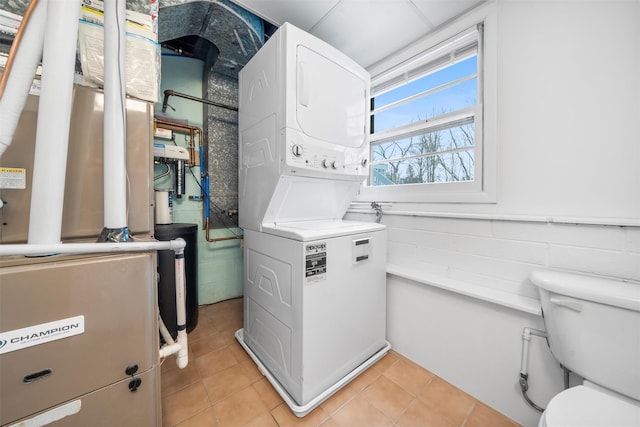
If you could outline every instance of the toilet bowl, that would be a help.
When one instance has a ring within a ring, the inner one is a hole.
[[[564,390],[551,399],[539,422],[539,427],[582,427],[595,426],[618,427],[640,427],[640,283],[586,275],[545,270],[532,272],[531,280],[538,288],[548,344],[553,356],[562,366],[584,378],[583,384]]]
[[[572,387],[554,396],[541,416],[538,427],[636,427],[640,426],[640,402],[633,402],[632,400],[603,389],[586,381],[583,385]]]

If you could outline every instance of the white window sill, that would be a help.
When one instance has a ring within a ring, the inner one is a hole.
[[[475,286],[453,279],[444,276],[432,274],[409,267],[395,264],[387,264],[387,274],[406,279],[452,292],[492,303],[534,315],[541,316],[541,311],[540,302],[536,299],[513,294],[481,286]]]

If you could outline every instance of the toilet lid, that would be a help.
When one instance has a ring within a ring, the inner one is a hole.
[[[591,388],[580,385],[566,390],[555,396],[549,403],[544,413],[544,419],[548,427],[565,426],[583,427],[588,426],[597,426],[636,427],[640,426],[640,407],[621,399]]]

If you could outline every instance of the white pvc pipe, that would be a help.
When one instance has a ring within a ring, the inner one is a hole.
[[[159,355],[161,359],[170,355],[175,355],[177,366],[181,369],[186,367],[188,363],[188,343],[186,329],[186,314],[185,275],[184,250],[175,250],[175,277],[176,289],[175,287],[177,322],[178,328],[177,343],[172,337],[162,319],[158,315],[160,332],[166,343],[160,350]]]
[[[127,226],[126,160],[126,106],[125,73],[126,63],[125,0],[104,1],[104,174],[104,228],[109,229],[120,229]]]
[[[163,338],[167,344],[174,344],[175,342],[173,338],[168,330],[161,317],[159,313],[158,316],[158,320],[160,333]]]
[[[33,11],[28,24],[23,33],[19,48],[16,52],[12,68],[5,87],[0,103],[0,159],[6,149],[11,143],[20,117],[27,99],[36,70],[41,60],[42,56],[48,0],[40,0]]]
[[[175,250],[175,280],[176,288],[175,292],[176,296],[176,306],[177,328],[178,332],[177,337],[177,342],[181,347],[176,356],[176,363],[179,368],[183,368],[187,366],[188,362],[188,350],[186,326],[186,309],[185,268],[184,249]]]
[[[44,254],[85,254],[102,253],[125,252],[136,252],[158,250],[181,250],[187,245],[183,238],[169,241],[149,242],[98,243],[88,243],[30,244],[18,244],[0,245],[0,256],[22,255],[25,256],[38,256]]]
[[[523,329],[522,336],[521,364],[521,374],[528,374],[528,367],[529,347],[529,343],[531,340],[532,335],[542,337],[546,337],[547,335],[545,331],[529,328],[528,327]]]
[[[174,344],[169,344],[162,347],[159,352],[159,356],[160,358],[164,358],[177,353],[182,349],[181,345],[177,343],[172,343]]]
[[[48,6],[44,42],[42,75],[33,170],[28,242],[32,244],[44,244],[59,243],[61,238],[62,218],[72,97],[75,66],[80,0],[50,0]]]

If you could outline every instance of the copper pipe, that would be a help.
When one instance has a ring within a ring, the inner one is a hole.
[[[196,163],[194,159],[195,159],[195,132],[192,128],[189,132],[189,138],[190,138],[188,147],[190,159],[192,159],[191,164],[192,162],[191,166],[195,166]]]
[[[203,137],[203,132],[202,128],[195,126],[187,125],[155,118],[156,127],[157,127],[182,133],[188,133],[190,137],[190,141],[189,152],[190,159],[189,166],[191,167],[196,165],[194,160],[195,158],[195,135],[198,134],[199,141],[202,143]]]
[[[186,133],[185,131],[192,131],[190,130],[196,131],[202,134],[202,130],[200,127],[182,124],[156,118],[155,121],[158,126],[165,129]]]
[[[207,242],[214,242],[232,240],[238,240],[243,239],[243,235],[236,235],[228,237],[214,238],[213,239],[209,237],[209,219],[208,217],[205,221],[205,237]]]
[[[194,101],[203,103],[232,111],[238,111],[238,107],[223,104],[212,101],[202,98],[198,98],[187,94],[176,92],[172,90],[164,90],[164,97],[162,107],[162,113],[166,112],[169,96],[175,96]]]
[[[161,128],[183,133],[189,133],[193,142],[195,134],[198,133],[200,141],[202,142],[202,138],[203,132],[201,128],[194,126],[186,125],[156,118],[155,120],[156,126]],[[210,219],[206,217],[205,224],[205,235],[206,241],[212,243],[222,241],[243,239],[243,235],[236,235],[228,237],[214,238],[210,238],[209,229]]]
[[[12,44],[4,70],[3,74],[0,78],[0,99],[1,99],[9,77],[14,60],[24,33],[33,11],[38,4],[38,0],[31,0],[26,10],[22,20]]]

